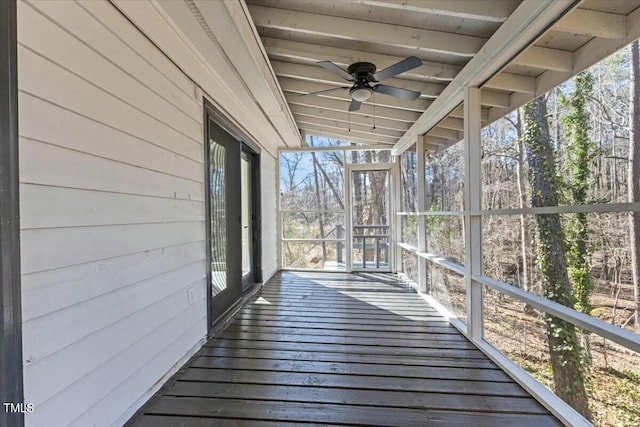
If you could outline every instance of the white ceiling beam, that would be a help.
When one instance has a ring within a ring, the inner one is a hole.
[[[572,52],[555,49],[545,48],[537,46],[531,46],[516,57],[512,62],[515,65],[520,65],[547,70],[562,71],[571,71],[573,67],[573,59]]]
[[[299,128],[304,128],[307,126],[317,126],[318,128],[322,127],[328,131],[335,131],[340,130],[346,132],[350,132],[357,136],[370,137],[374,136],[381,139],[382,142],[390,143],[394,143],[403,135],[396,132],[382,129],[374,129],[370,126],[365,126],[354,124],[350,124],[338,121],[325,120],[321,122],[312,118],[308,118],[308,120],[303,116],[294,116]]]
[[[516,55],[534,41],[539,35],[543,31],[570,8],[575,7],[575,3],[570,1],[546,0],[523,2],[500,27],[483,47],[479,53],[470,60],[464,68],[427,110],[420,117],[396,144],[393,149],[393,154],[398,155],[412,145],[418,135],[425,134],[453,110],[462,103],[464,96],[464,88],[468,86],[479,86],[496,74]]]
[[[398,140],[404,133],[404,132],[396,130],[387,129],[380,126],[376,123],[375,130],[371,123],[350,122],[341,120],[328,119],[323,117],[305,116],[307,115],[294,114],[294,117],[298,123],[304,123],[330,126],[335,128],[350,129],[370,133],[392,137]]]
[[[401,108],[421,113],[430,105],[430,101],[423,99],[418,99],[414,101],[400,99],[390,96],[382,94],[377,94],[370,99],[370,103],[374,103],[378,106],[383,106],[393,108]],[[306,94],[327,89],[335,88],[337,86],[309,82],[286,77],[280,77],[280,84],[283,91],[294,93],[298,95]],[[319,95],[323,97],[341,100],[350,100],[348,90],[341,91],[323,95]]]
[[[336,132],[324,130],[313,126],[308,126],[311,128],[303,128],[307,135],[312,135],[321,137],[325,137],[337,139],[344,141],[358,143],[368,145],[388,145],[390,149],[394,145],[391,143],[387,143],[383,142],[378,139],[366,138],[354,135],[353,133],[345,132],[344,133],[339,131]]]
[[[290,105],[299,105],[332,110],[348,114],[349,101],[340,101],[323,97],[305,98],[289,93],[285,93],[285,97]],[[420,116],[420,113],[407,110],[387,108],[383,107],[375,107],[375,117],[402,121],[412,123]],[[352,112],[352,117],[355,115],[374,116],[373,106],[367,103],[363,103],[358,111]]]
[[[485,84],[484,83],[483,88],[487,88],[503,90],[514,92],[529,94],[535,93],[536,79],[532,77],[510,73],[502,72],[494,77]]]
[[[623,39],[626,35],[626,16],[622,15],[578,8],[572,11],[560,20],[554,26],[552,30],[607,39]]]
[[[409,27],[399,27],[389,24],[383,24],[351,19],[316,15],[304,12],[296,12],[288,10],[262,7],[264,6],[249,6],[253,14],[256,25],[260,26],[259,22],[264,23],[264,27],[285,29],[291,33],[300,32],[361,41],[366,41],[378,44],[384,44],[403,47],[412,49],[428,51],[436,51],[447,54],[456,55],[453,51],[427,49],[421,45],[428,44],[435,37],[437,38],[446,35],[453,36],[453,34],[435,32],[440,35],[431,36],[427,39],[420,38],[426,35],[412,34],[406,34],[399,32],[399,29],[406,29]],[[571,52],[537,46],[534,46],[531,51],[520,58],[515,59],[513,64],[531,66],[544,69],[551,69],[559,71],[566,71],[571,69]],[[299,23],[294,21],[288,23],[294,27],[290,28],[283,27],[284,24],[279,25],[265,22],[265,16],[255,15],[264,9],[271,9],[271,15],[278,15],[273,10],[287,13],[298,14],[304,14],[306,21]],[[344,25],[349,25],[349,21],[354,21],[368,27],[377,25],[391,27],[389,28],[380,28],[379,31],[373,30],[361,33],[351,27],[345,28],[342,32],[338,30],[332,33],[333,26],[328,24],[327,28],[323,27],[325,20],[335,24],[334,20],[345,20]],[[344,49],[334,48],[326,46],[324,51],[333,52],[338,56],[343,56],[341,63],[347,62],[349,64],[358,61],[353,61],[349,59],[345,61],[345,58],[352,58],[353,54],[344,55]],[[455,71],[455,66],[449,65],[441,70],[441,79],[449,80],[453,71],[457,75]],[[315,17],[314,31],[302,31],[303,23],[313,19],[311,17]],[[392,41],[401,36],[400,35],[409,37],[409,43],[395,43]],[[291,49],[287,54],[295,55],[296,50],[304,56],[304,49],[299,49],[299,46]],[[477,40],[478,45],[481,47],[486,39],[477,37],[465,36],[461,37],[470,37]],[[425,66],[430,67],[437,66],[437,62],[424,62]],[[461,56],[471,57],[477,50]],[[329,60],[334,54],[330,54],[321,59]],[[424,76],[432,75],[432,71],[425,71]],[[303,44],[289,40],[284,40],[285,42]],[[409,31],[428,31],[424,30],[409,29]],[[384,39],[380,38],[380,34],[386,34]],[[382,66],[383,62],[378,61],[378,65]],[[449,37],[445,37],[441,40],[447,40]],[[281,49],[279,54],[285,54]],[[444,47],[449,43],[442,43]],[[268,40],[280,40],[272,38]],[[465,4],[468,2],[461,2],[459,3]],[[483,5],[484,2],[477,2]],[[450,47],[452,50],[457,48]],[[473,49],[467,49],[468,52]],[[360,58],[363,56],[354,56]],[[414,39],[410,37],[418,37]],[[437,74],[434,78],[438,78]]]
[[[459,141],[463,138],[463,132],[455,130],[448,129],[441,127],[435,127],[428,132],[427,135],[430,136],[442,138],[449,140],[453,143]]]
[[[424,137],[424,142],[432,146],[445,147],[450,146],[453,142],[447,139],[434,136],[426,135]]]
[[[263,6],[249,5],[254,22],[257,27],[278,29],[293,33],[302,33],[328,36],[342,39],[362,41],[399,47],[447,54],[464,57],[473,57],[486,42],[486,38],[463,35],[367,21],[349,18],[337,17]]]
[[[441,143],[439,140],[435,141],[432,140],[433,137],[429,136],[430,135],[425,135],[423,138],[425,152],[432,153],[436,153],[446,147],[449,147],[451,144],[448,143],[446,144]]]
[[[270,58],[277,60],[284,60],[290,62],[304,62],[311,65],[323,60],[327,60],[345,68],[349,65],[356,62],[370,62],[375,64],[380,70],[405,58],[376,53],[305,43],[282,39],[263,37],[262,41]],[[422,66],[405,73],[401,76],[411,79],[424,80],[451,81],[463,67],[430,61],[422,61]]]
[[[505,105],[509,105],[509,94],[505,93],[488,90],[484,89],[481,93],[481,105],[491,107],[504,107]]]
[[[388,144],[392,145],[399,139],[396,138],[364,131],[364,132],[353,129],[349,130],[345,128],[327,126],[325,125],[320,125],[312,123],[303,123],[299,123],[300,128],[309,131],[324,132],[328,135],[341,135],[345,138],[357,138],[361,140],[366,140],[378,144]]]
[[[438,128],[442,128],[449,129],[457,131],[461,131],[464,129],[463,124],[463,119],[455,117],[448,117],[439,122],[437,126]]]
[[[479,20],[495,22],[504,22],[515,9],[520,1],[516,0],[466,1],[447,0],[355,0],[360,3],[372,6],[390,8],[404,10],[413,12],[435,14],[449,16],[458,18]]]
[[[462,105],[459,105],[459,106],[453,109],[449,115],[449,117],[464,119],[464,114]],[[489,111],[491,111],[487,108],[482,108],[481,111],[481,119],[484,121],[488,120],[489,116]]]
[[[341,121],[347,123],[349,122],[371,127],[373,126],[373,116],[354,114],[349,115],[347,111],[338,111],[302,105],[297,105],[293,104],[290,106],[294,116],[298,115],[319,118]],[[397,131],[403,133],[411,126],[412,123],[377,117],[375,119],[376,128],[382,128]]]

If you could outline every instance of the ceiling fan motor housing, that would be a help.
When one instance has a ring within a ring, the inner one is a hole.
[[[374,81],[373,75],[376,71],[376,67],[374,64],[367,62],[359,62],[352,64],[348,67],[347,72],[354,77],[357,81],[363,80],[367,82]]]

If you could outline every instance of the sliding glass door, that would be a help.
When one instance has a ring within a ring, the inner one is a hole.
[[[207,225],[210,293],[210,323],[214,323],[242,297],[242,275],[241,270],[242,250],[241,239],[242,233],[240,213],[241,209],[241,192],[237,185],[241,180],[240,162],[241,154],[241,144],[209,117],[207,137],[207,206],[208,218]]]
[[[235,137],[212,117],[214,113],[207,108],[206,159],[206,205],[207,215],[206,228],[209,300],[208,309],[209,326],[213,325],[235,305],[241,301],[243,294],[251,291],[256,283],[261,282],[260,192],[259,169],[259,149]]]

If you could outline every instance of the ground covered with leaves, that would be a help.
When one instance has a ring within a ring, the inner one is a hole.
[[[640,355],[603,338],[590,334],[582,337],[582,342],[590,348],[591,361],[585,365],[586,375],[586,389],[589,396],[589,404],[592,414],[592,422],[599,426],[640,426]],[[546,329],[542,313],[536,310],[526,307],[521,303],[489,290],[485,296],[485,338],[553,392],[553,378],[546,338]]]

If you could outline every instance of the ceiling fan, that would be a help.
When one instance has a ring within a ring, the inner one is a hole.
[[[405,89],[382,84],[374,84],[418,67],[422,65],[421,60],[415,56],[411,56],[392,65],[380,71],[376,72],[376,66],[368,62],[357,62],[350,65],[346,71],[330,61],[320,61],[317,64],[326,69],[353,83],[352,87],[341,87],[329,89],[301,95],[303,97],[307,97],[341,91],[348,90],[351,98],[351,103],[349,107],[349,111],[357,111],[360,107],[362,102],[367,101],[374,92],[390,95],[401,99],[414,100],[418,98],[422,93]]]

